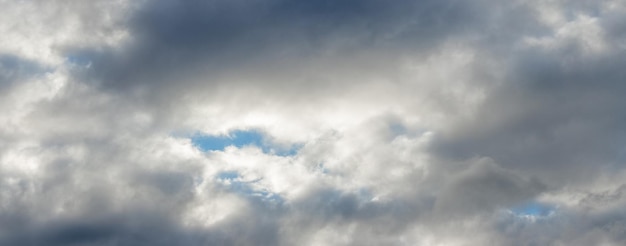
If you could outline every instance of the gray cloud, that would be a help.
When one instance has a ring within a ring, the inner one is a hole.
[[[487,162],[479,162],[458,177],[441,192],[436,204],[436,209],[445,216],[450,216],[454,217],[459,215],[478,214],[484,211],[492,211],[498,208],[509,208],[531,199],[545,189],[544,185],[535,180],[527,180],[517,175],[499,167],[493,163]]]
[[[102,50],[68,50],[68,54],[90,60],[93,65],[87,70],[86,80],[96,80],[102,87],[123,90],[143,85],[149,89],[174,90],[183,83],[187,86],[215,87],[220,78],[242,73],[259,73],[258,69],[287,72],[285,68],[298,69],[294,64],[305,64],[312,58],[329,56],[333,59],[369,49],[381,49],[395,53],[404,52],[406,47],[424,50],[438,45],[450,36],[457,36],[474,23],[482,21],[476,7],[464,2],[416,1],[403,1],[390,5],[381,1],[317,1],[313,3],[306,1],[188,1],[184,2],[148,1],[139,7],[126,22],[133,38],[129,45],[119,48],[106,48]],[[245,84],[260,89],[275,84],[279,86],[298,87],[305,86],[294,80],[288,83],[282,79],[274,82],[265,82],[261,85]],[[203,75],[202,79],[189,79],[185,74]]]
[[[148,213],[144,211],[131,211],[122,214],[110,213],[103,215],[85,215],[74,218],[61,218],[48,221],[42,224],[32,221],[30,217],[13,218],[4,220],[3,226],[7,235],[0,242],[4,245],[39,245],[43,244],[52,245],[166,245],[174,243],[197,244],[205,242],[203,236],[180,227],[158,213]]]
[[[583,178],[599,170],[601,166],[621,165],[622,160],[618,155],[623,144],[624,133],[622,126],[626,118],[619,108],[623,101],[622,93],[624,89],[620,79],[623,75],[623,71],[617,68],[626,63],[618,53],[592,58],[581,57],[569,64],[564,56],[575,55],[570,53],[562,54],[545,53],[535,50],[530,50],[513,61],[512,70],[508,78],[511,82],[498,90],[494,95],[484,102],[484,107],[473,120],[467,122],[467,129],[451,139],[441,140],[441,150],[447,155],[460,157],[478,155],[490,156],[503,165],[523,170],[531,170],[541,175],[547,175],[548,182],[569,182],[574,177]]]

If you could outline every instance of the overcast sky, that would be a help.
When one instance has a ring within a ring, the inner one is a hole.
[[[626,245],[626,0],[392,0],[0,0],[0,245],[402,245],[435,246]]]

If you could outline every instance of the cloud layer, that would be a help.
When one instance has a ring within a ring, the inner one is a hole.
[[[626,0],[581,1],[460,1],[304,0],[76,1],[0,0],[0,182],[0,245],[497,245],[625,245],[626,236],[626,114],[621,106],[626,104],[626,21]]]

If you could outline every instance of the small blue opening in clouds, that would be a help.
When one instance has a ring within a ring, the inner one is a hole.
[[[77,66],[81,66],[85,67],[90,65],[91,63],[92,58],[87,54],[75,53],[77,54],[71,54],[66,56],[66,61],[68,64]]]
[[[207,135],[197,134],[191,137],[193,145],[203,151],[222,151],[229,146],[234,146],[238,148],[251,145],[260,148],[263,152],[281,156],[291,156],[296,155],[301,146],[302,145],[293,145],[288,147],[274,146],[270,142],[265,140],[265,135],[256,130],[235,130],[226,135]]]
[[[249,199],[265,202],[269,202],[277,204],[280,204],[284,202],[284,199],[278,194],[265,190],[254,189],[251,185],[261,180],[261,179],[249,181],[244,181],[240,179],[241,175],[236,171],[226,171],[217,174],[216,176],[217,180],[223,182],[225,188],[230,191],[243,196]]]
[[[407,129],[403,124],[395,122],[396,123],[392,123],[389,125],[389,129],[394,136],[396,136],[403,135],[407,133]]]
[[[238,130],[232,132],[225,136],[196,135],[191,138],[193,144],[201,150],[204,151],[208,151],[215,150],[220,151],[224,150],[227,146],[234,146],[239,148],[245,146],[250,145],[254,145],[260,147],[263,145],[263,135],[256,131],[244,131]]]
[[[238,178],[239,178],[239,173],[235,171],[225,171],[227,172],[222,172],[217,175],[217,178],[221,180],[234,180]]]
[[[554,207],[553,207],[549,205],[536,202],[529,202],[514,208],[511,211],[516,214],[521,215],[541,216],[545,216],[549,215],[553,210],[554,212]]]
[[[292,156],[296,155],[303,145],[301,144],[294,144],[294,145],[287,147],[282,147],[272,148],[270,152],[271,152],[275,155],[282,156]]]

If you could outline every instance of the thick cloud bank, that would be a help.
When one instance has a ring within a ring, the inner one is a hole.
[[[626,0],[515,0],[511,1],[409,0],[234,0],[142,1],[0,0],[0,245],[550,245],[626,245]]]

